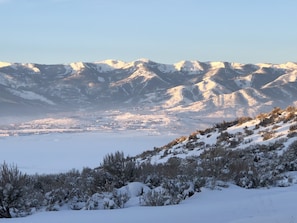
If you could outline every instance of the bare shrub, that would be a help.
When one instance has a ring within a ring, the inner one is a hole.
[[[266,113],[261,113],[255,117],[261,121],[267,118],[268,116],[268,114]]]
[[[295,114],[295,110],[294,112],[290,112],[285,116],[284,121],[285,123],[289,121],[294,119],[297,115]]]
[[[261,126],[265,127],[269,125],[274,123],[274,121],[275,121],[273,117],[271,117],[267,118],[269,117],[262,119],[259,124]]]
[[[290,126],[289,131],[292,131],[290,132],[297,130],[297,124],[294,124]]]
[[[252,120],[252,118],[250,117],[242,117],[238,118],[238,125],[241,125],[247,122]]]
[[[255,133],[254,132],[253,130],[249,130],[248,127],[245,127],[244,130],[244,132],[246,136],[249,136]]]
[[[263,140],[265,141],[270,139],[274,137],[275,133],[274,131],[264,131],[262,134]]]
[[[297,140],[290,144],[290,145],[286,151],[284,153],[282,157],[282,162],[285,166],[285,169],[288,171],[296,171],[297,169]]]
[[[297,110],[297,108],[293,106],[288,106],[286,109],[287,112],[291,113],[295,113]]]
[[[283,110],[279,107],[275,107],[271,112],[271,116],[275,118],[282,114]]]
[[[11,209],[15,208],[17,209],[22,207],[24,203],[23,199],[24,193],[24,189],[26,186],[27,175],[21,173],[17,167],[18,166],[12,165],[10,166],[5,163],[3,163],[0,167],[0,218],[11,218],[12,216],[10,212]]]
[[[143,195],[141,203],[145,206],[162,206],[166,205],[166,201],[168,201],[170,200],[170,196],[164,192],[162,191],[157,191],[153,190],[148,192],[144,195]]]
[[[118,151],[113,154],[109,154],[104,157],[103,161],[102,168],[114,177],[116,178],[117,182],[117,183],[116,187],[120,187],[126,185],[124,184],[130,181],[133,181],[134,175],[135,169],[136,171],[135,162],[131,159],[127,157],[125,157],[123,152]]]
[[[297,137],[297,132],[295,131],[293,132],[291,132],[287,134],[287,137],[290,138]]]

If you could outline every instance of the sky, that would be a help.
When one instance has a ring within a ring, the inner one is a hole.
[[[151,0],[0,0],[0,19],[1,23],[0,42],[0,61],[13,62],[50,64],[75,62],[79,61],[88,62],[102,61],[108,59],[122,60],[127,62],[142,58],[146,58],[157,62],[171,64],[184,60],[215,61],[222,61],[246,63],[285,63],[289,61],[296,62],[297,50],[297,12],[297,0]]]

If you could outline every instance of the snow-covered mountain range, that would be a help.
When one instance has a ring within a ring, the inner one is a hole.
[[[125,62],[114,60],[109,60],[91,63],[80,62],[67,64],[47,65],[40,64],[0,63],[0,114],[13,114],[52,111],[105,110],[112,109],[112,111],[126,109],[130,112],[136,113],[140,110],[147,113],[155,114],[161,111],[167,114],[172,114],[184,117],[232,118],[246,115],[253,116],[261,112],[266,112],[275,107],[286,107],[290,105],[296,105],[297,85],[297,63],[290,62],[285,64],[244,64],[224,62],[212,62],[184,61],[174,64],[163,64],[144,59],[131,62]]]

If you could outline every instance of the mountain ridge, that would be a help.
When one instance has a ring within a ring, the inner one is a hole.
[[[297,103],[294,95],[297,95],[297,63],[291,62],[280,64],[248,64],[225,62],[180,61],[174,64],[164,64],[145,59],[140,59],[130,62],[125,62],[118,60],[107,60],[96,62],[78,62],[66,64],[55,64],[51,65],[32,63],[14,63],[0,62],[0,114],[11,114],[26,108],[30,111],[38,110],[51,112],[84,109],[106,110],[107,107],[116,109],[127,108],[131,109],[138,107],[148,111],[162,111],[188,114],[189,110],[197,116],[204,116],[213,117],[219,115],[226,118],[230,112],[231,116],[252,116],[262,112],[266,112],[275,107],[286,107]]]

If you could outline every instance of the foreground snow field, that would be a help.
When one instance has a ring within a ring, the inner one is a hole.
[[[263,189],[245,189],[232,185],[227,188],[212,190],[202,188],[202,192],[196,194],[178,205],[159,207],[149,207],[139,206],[138,197],[132,197],[123,209],[109,210],[83,211],[64,210],[56,212],[38,212],[23,218],[1,219],[1,223],[78,223],[84,222],[89,223],[107,222],[118,223],[153,223],[165,222],[172,223],[195,223],[199,222],[210,223],[297,223],[296,203],[297,195],[297,181],[290,187]],[[31,174],[38,173],[56,173],[68,171],[73,168],[80,169],[84,167],[94,167],[98,166],[106,154],[119,150],[131,156],[138,154],[155,146],[162,146],[178,136],[172,135],[146,135],[142,133],[96,133],[60,134],[36,135],[0,138],[1,162],[13,163],[17,165],[21,171]],[[289,172],[295,175],[292,179],[296,179],[297,172]]]
[[[119,223],[140,223],[159,223],[163,222],[174,223],[178,223],[182,222],[189,223],[195,223],[199,222],[208,223],[297,223],[296,205],[297,191],[296,183],[294,186],[285,188],[257,189],[245,189],[234,186],[220,190],[213,191],[206,189],[190,198],[175,206],[153,207],[143,207],[135,206],[114,210],[84,211],[72,211],[46,212],[36,213],[30,216],[24,218],[6,219],[2,219],[1,222],[6,223],[79,223],[85,222],[90,223],[106,222]]]
[[[59,133],[43,135],[18,136],[12,137],[0,137],[0,149],[1,153],[0,162],[4,161],[9,164],[16,164],[21,171],[29,174],[56,173],[65,172],[74,168],[80,170],[84,167],[88,167],[93,168],[99,166],[100,163],[105,155],[117,151],[123,151],[127,155],[136,155],[146,150],[152,150],[154,146],[161,146],[166,144],[177,136],[171,135],[148,135],[144,133],[129,132],[123,133],[104,133],[95,132],[91,133],[65,133],[61,134]]]

